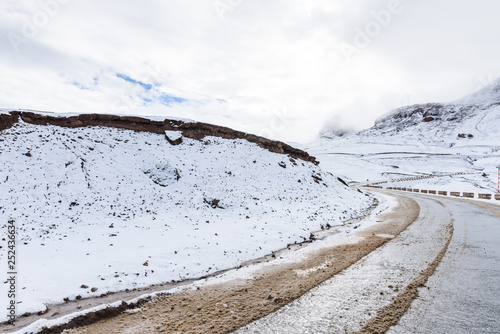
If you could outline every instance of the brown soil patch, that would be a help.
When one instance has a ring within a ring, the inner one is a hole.
[[[275,311],[281,307],[299,297],[314,287],[355,263],[363,257],[382,245],[390,239],[379,237],[372,234],[385,233],[397,235],[413,222],[418,217],[419,207],[412,199],[400,198],[400,206],[384,218],[384,222],[372,229],[368,235],[364,232],[365,238],[357,244],[326,248],[312,255],[302,262],[276,266],[257,273],[254,279],[235,281],[225,284],[204,286],[197,289],[161,297],[145,305],[136,313],[124,313],[114,318],[81,328],[68,331],[68,333],[184,333],[227,333]],[[307,276],[297,275],[297,271],[320,267],[322,268],[311,273]]]
[[[404,230],[408,226],[407,223],[408,220],[414,221],[418,216],[420,212],[420,208],[416,202],[406,197],[398,197],[399,205],[395,208],[393,212],[388,212],[378,216],[379,223],[371,227],[363,229],[358,234],[361,236],[367,236],[379,234],[388,234],[396,236]],[[394,195],[390,193],[382,191],[377,191],[385,194]]]
[[[393,300],[390,304],[383,307],[378,311],[376,316],[368,321],[359,331],[352,334],[381,334],[386,332],[390,326],[395,325],[408,309],[411,303],[418,295],[418,288],[424,286],[428,279],[434,272],[436,268],[441,261],[445,254],[452,239],[453,233],[453,220],[448,226],[449,236],[447,241],[432,263],[430,263],[426,269],[398,295]]]

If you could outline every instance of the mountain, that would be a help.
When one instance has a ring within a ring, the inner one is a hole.
[[[19,281],[18,313],[43,311],[46,303],[62,303],[64,298],[83,298],[160,283],[200,277],[233,267],[293,244],[309,239],[311,232],[342,224],[347,219],[360,216],[373,202],[373,198],[348,187],[335,176],[323,170],[311,155],[283,143],[213,125],[186,120],[107,115],[79,115],[16,111],[1,111],[0,116],[0,224],[5,231],[10,220],[17,226],[17,245]],[[0,263],[7,263],[7,242],[4,238],[1,242]],[[0,294],[7,296],[6,285],[1,284]],[[0,314],[3,321],[7,315],[5,308]]]
[[[435,143],[442,142],[448,144],[465,143],[470,144],[471,141],[477,144],[481,142],[487,144],[491,142],[500,126],[500,79],[490,85],[477,92],[459,100],[449,103],[432,103],[407,106],[395,110],[377,120],[372,128],[362,131],[358,135],[362,137],[371,137],[378,136],[387,138],[395,136],[408,139],[415,139],[425,143]]]

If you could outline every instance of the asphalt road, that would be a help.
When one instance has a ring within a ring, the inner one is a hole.
[[[500,207],[489,204],[485,204],[481,207],[467,203],[450,200],[442,200],[448,210],[452,211],[455,217],[453,238],[444,257],[435,272],[429,279],[425,288],[419,290],[419,297],[412,303],[411,307],[401,319],[398,324],[390,329],[387,333],[500,333],[500,218],[498,214]]]

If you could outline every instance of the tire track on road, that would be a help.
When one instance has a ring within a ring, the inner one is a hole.
[[[424,286],[428,279],[433,273],[443,258],[453,237],[453,220],[448,226],[449,236],[447,241],[432,263],[410,284],[398,295],[393,299],[392,303],[381,308],[377,313],[377,315],[365,324],[360,331],[352,333],[355,334],[381,334],[386,332],[389,327],[397,323],[400,318],[404,315],[409,308],[412,301],[418,297],[418,288]]]

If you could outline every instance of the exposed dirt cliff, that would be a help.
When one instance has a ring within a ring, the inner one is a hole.
[[[144,118],[133,116],[120,116],[104,114],[84,114],[66,117],[61,117],[32,112],[18,111],[12,111],[8,114],[0,114],[0,131],[11,127],[21,119],[24,122],[37,125],[51,125],[74,128],[92,126],[104,126],[139,131],[151,132],[160,134],[167,130],[172,131],[181,131],[183,136],[188,138],[200,140],[207,136],[214,136],[229,139],[244,139],[272,152],[288,155],[292,157],[317,164],[320,163],[306,152],[295,148],[282,142],[272,140],[224,127],[205,123],[195,122],[185,122],[178,120],[166,119],[162,121],[156,121]]]

